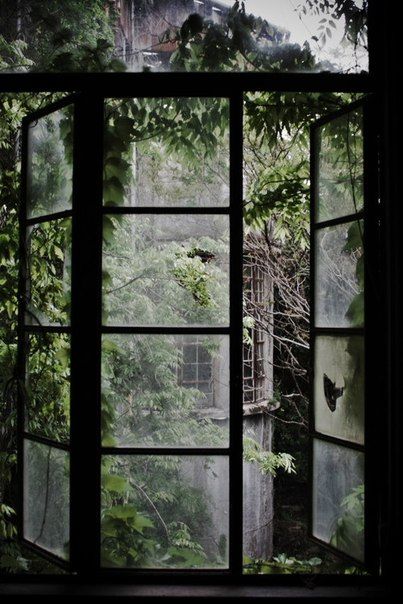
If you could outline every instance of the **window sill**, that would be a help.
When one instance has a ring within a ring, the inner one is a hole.
[[[274,412],[280,407],[280,403],[266,400],[255,403],[243,403],[243,416],[259,415],[268,412]]]
[[[318,586],[314,587],[286,586],[206,585],[174,585],[170,584],[162,585],[117,585],[103,583],[91,584],[50,584],[25,582],[23,583],[6,583],[0,584],[0,595],[62,596],[80,596],[135,597],[136,601],[152,598],[224,598],[255,599],[268,598],[272,601],[277,600],[307,598],[346,598],[387,597],[391,592],[386,586],[370,585],[357,587],[349,586]]]

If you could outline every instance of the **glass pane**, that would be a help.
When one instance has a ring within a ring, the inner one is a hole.
[[[343,439],[363,444],[364,440],[364,339],[360,336],[341,337],[319,336],[315,342],[315,373],[314,390],[315,412],[315,428],[318,432]]]
[[[70,414],[70,339],[67,334],[44,333],[40,334],[28,335],[25,417],[27,431],[59,441],[69,441]]]
[[[71,209],[72,205],[73,141],[73,106],[69,106],[39,119],[30,125],[28,133],[28,168],[27,191],[27,211],[28,217],[34,217]]]
[[[227,216],[189,215],[128,215],[118,217],[104,216],[103,294],[104,302],[104,323],[120,325],[227,325],[229,320],[229,277],[228,273],[229,223]]]
[[[323,221],[356,213],[363,209],[363,144],[362,107],[331,121],[321,127],[317,133],[318,173],[318,189],[316,193],[316,221]]]
[[[363,221],[355,221],[351,223],[320,229],[316,232],[315,301],[315,309],[316,323],[317,327],[356,327],[364,325],[364,275],[363,238]]]
[[[228,446],[229,382],[229,353],[227,336],[159,335],[108,335],[103,337],[102,361],[103,445],[108,446],[204,446]]]
[[[333,546],[358,560],[364,560],[364,458],[363,453],[337,445],[314,439],[313,496],[313,535],[319,539]]]
[[[197,456],[180,457],[174,456],[104,456],[102,468],[102,490],[101,563],[103,567],[160,568],[224,568],[228,566],[229,512],[229,481],[228,460],[226,456],[205,457]]]
[[[24,537],[29,541],[64,559],[69,559],[69,454],[64,451],[25,439],[24,448]]]
[[[41,325],[68,325],[70,315],[71,281],[71,218],[41,223],[28,228],[27,251],[28,255],[27,268],[27,300],[26,323]]]
[[[229,200],[229,104],[227,99],[213,98],[166,98],[158,99],[149,98],[145,99],[125,99],[109,100],[106,109],[104,184],[104,205],[121,206],[186,206],[190,207],[217,206],[228,206]]]

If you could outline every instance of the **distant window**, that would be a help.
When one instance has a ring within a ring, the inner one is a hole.
[[[246,300],[246,313],[252,319],[253,323],[248,329],[248,341],[244,342],[243,355],[244,404],[266,402],[268,397],[269,379],[267,365],[269,361],[268,352],[269,334],[259,324],[261,320],[261,312],[267,304],[267,277],[260,268],[253,263],[253,258],[245,261],[244,278],[244,289]]]
[[[195,388],[201,392],[205,398],[204,405],[210,407],[214,406],[213,369],[213,360],[211,355],[203,343],[197,336],[193,342],[186,341],[183,345],[183,362],[179,372],[179,381],[182,386],[189,388]]]

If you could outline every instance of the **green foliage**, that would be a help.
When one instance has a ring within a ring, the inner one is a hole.
[[[208,555],[198,539],[204,539],[206,529],[211,521],[207,501],[200,489],[189,485],[183,475],[182,460],[178,457],[150,456],[137,458],[134,462],[117,457],[104,459],[102,485],[103,508],[102,513],[102,547],[104,564],[113,566],[185,568],[220,564],[220,557],[215,559]],[[200,470],[210,472],[214,472],[214,462],[205,462]],[[225,546],[223,542],[221,554],[225,556]]]
[[[289,556],[284,553],[282,553],[268,561],[262,560],[253,560],[248,557],[244,557],[244,574],[315,574],[321,571],[322,560],[318,557],[314,557],[307,560],[299,559]]]
[[[16,535],[16,530],[15,526],[13,522],[13,516],[15,516],[15,512],[14,509],[7,505],[0,502],[0,539],[10,539]]]
[[[216,306],[209,291],[207,285],[212,276],[205,270],[205,265],[199,257],[190,257],[191,252],[183,252],[185,251],[176,254],[177,259],[174,263],[172,274],[179,284],[190,292],[195,300],[201,307],[210,308]]]
[[[218,535],[216,553],[209,552],[204,539],[211,525],[211,513],[205,493],[184,481],[179,458],[152,458],[127,469],[125,460],[105,463],[102,470],[102,526],[103,564],[115,566],[183,566],[190,567],[222,565],[227,554],[226,535]],[[169,160],[185,165],[178,189],[195,190],[192,175],[201,174],[206,182],[216,185],[214,169],[221,173],[229,170],[225,157],[228,140],[228,102],[220,99],[174,98],[163,104],[159,99],[112,101],[107,111],[105,136],[104,205],[125,205],[128,190],[136,181],[132,170],[134,145],[154,163],[154,175]],[[284,242],[291,234],[304,250],[307,245],[308,197],[308,166],[306,158],[308,124],[324,112],[339,106],[345,99],[344,95],[263,93],[245,98],[245,130],[261,151],[277,149],[281,140],[282,163],[260,170],[256,180],[248,186],[245,217],[249,226],[262,229],[269,219],[275,218],[275,237]],[[197,397],[193,389],[179,387],[174,370],[178,360],[176,352],[161,341],[155,349],[138,346],[134,351],[105,338],[103,363],[102,436],[104,445],[116,444],[114,432],[119,404],[128,403],[134,381],[141,386],[147,370],[152,375],[156,389],[137,398],[127,421],[129,429],[152,429],[157,438],[173,444],[198,432],[202,443],[220,444],[220,431],[212,421],[195,416]],[[102,1],[68,0],[32,1],[30,5],[26,42],[14,39],[12,30],[0,36],[0,70],[73,71],[121,71],[125,66],[113,57],[113,31]],[[15,469],[14,441],[16,380],[14,374],[16,347],[15,333],[17,312],[17,234],[19,158],[16,132],[24,115],[54,99],[58,95],[2,95],[0,102],[0,227],[0,294],[5,301],[0,310],[0,364],[4,393],[1,403],[1,436],[0,479],[9,502]],[[310,48],[287,45],[259,51],[255,41],[267,23],[247,15],[243,5],[236,2],[229,15],[226,28],[190,17],[176,35],[179,49],[171,56],[172,69],[223,71],[238,69],[303,70],[315,67]],[[67,323],[70,309],[69,221],[38,225],[31,233],[29,314],[34,322]],[[57,335],[51,340],[31,343],[30,379],[25,392],[31,408],[30,429],[61,439],[68,438],[68,342]],[[199,250],[218,255],[224,246],[207,237],[191,242],[186,249],[172,245],[165,259],[169,274],[193,297],[195,308],[210,318],[216,311],[213,302],[220,297],[222,270],[215,270],[197,254]],[[55,134],[38,147],[36,171],[44,177],[33,184],[33,196],[54,205],[69,176],[56,159],[55,144],[59,137],[67,163],[72,163],[72,121],[68,114],[60,123],[59,131],[50,124],[47,132]],[[1,545],[0,567],[12,573],[32,567],[14,543],[8,543],[15,533],[13,506],[0,504],[0,536],[8,542]],[[245,439],[245,461],[258,464],[262,472],[275,476],[278,469],[294,474],[294,460],[290,455],[265,452],[254,441]],[[118,251],[117,231],[122,221],[105,216],[103,236],[107,250]],[[160,257],[148,249],[136,252],[150,282]],[[315,567],[315,562],[276,558],[277,569]],[[103,284],[106,292],[114,287],[114,275],[104,269]],[[157,304],[147,309],[154,319],[161,309]],[[214,476],[214,463],[207,461],[204,470]],[[164,411],[164,423],[158,427],[154,418]],[[348,23],[351,33],[358,21],[353,18]],[[288,154],[283,151],[295,143],[298,130],[298,142]],[[336,539],[345,538],[342,524]],[[157,195],[168,195],[163,189],[156,189]],[[127,294],[122,303],[127,306],[131,299]],[[149,138],[158,142],[147,148]],[[107,321],[109,309],[105,307],[103,316]],[[209,288],[214,278],[218,285]]]
[[[269,474],[275,478],[278,470],[281,469],[286,473],[291,474],[295,474],[296,470],[293,457],[289,454],[285,453],[277,453],[265,451],[258,442],[249,437],[243,437],[243,458],[245,462],[257,464],[262,474]]]
[[[365,511],[364,512],[365,498],[364,485],[362,484],[353,489],[341,502],[341,506],[343,511],[342,515],[337,519],[336,526],[330,540],[331,545],[353,556],[359,557],[360,553],[360,546],[356,544],[361,542],[364,529]]]
[[[15,7],[2,7],[2,36],[0,40],[0,70],[62,71],[120,71],[125,69],[125,64],[113,57],[114,43],[113,27],[115,20],[114,10],[107,12],[104,0],[46,0],[30,0],[29,11],[25,11],[21,22],[24,32],[24,41],[19,40],[15,28],[16,20]]]
[[[165,39],[174,39],[177,44],[177,48],[170,57],[171,68],[175,70],[188,71],[253,71],[257,70],[268,71],[288,71],[311,70],[315,65],[315,61],[307,43],[302,47],[296,44],[283,43],[280,47],[274,43],[274,36],[284,39],[286,33],[279,28],[274,28],[264,20],[247,13],[243,2],[236,1],[230,10],[224,26],[216,24],[209,20],[202,21],[197,15],[190,15],[179,31],[166,30]],[[261,44],[264,38],[272,41],[265,45]]]

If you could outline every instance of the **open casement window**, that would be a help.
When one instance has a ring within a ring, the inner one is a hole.
[[[70,426],[70,395],[71,297],[72,261],[71,252],[73,205],[73,161],[74,105],[68,98],[52,110],[44,109],[26,120],[23,127],[23,195],[26,201],[21,205],[20,222],[20,247],[19,370],[21,381],[18,421],[20,482],[24,494],[20,511],[20,530],[23,540],[51,556],[67,562],[70,557],[70,455],[71,449]]]
[[[152,569],[156,571],[201,570],[241,573],[242,563],[241,505],[242,429],[242,306],[241,257],[242,225],[240,136],[230,136],[234,127],[241,133],[241,97],[197,96],[143,98],[82,94],[68,98],[24,118],[20,253],[19,372],[21,384],[18,415],[20,495],[20,535],[25,544],[71,570],[86,573]],[[186,136],[193,136],[192,128],[199,128],[200,144],[210,145],[210,154],[182,159],[176,152],[179,138],[186,146]],[[158,138],[160,124],[181,115],[169,147]],[[198,540],[193,547],[182,547],[189,524],[193,524]],[[180,504],[172,505],[172,493],[181,493]],[[168,531],[175,545],[166,546]],[[197,119],[208,114],[209,119],[200,124]],[[216,148],[210,144],[214,127]]]
[[[19,535],[33,550],[83,576],[136,572],[209,572],[242,576],[242,432],[243,406],[242,377],[242,90],[237,86],[209,97],[182,82],[180,97],[170,88],[170,94],[133,97],[125,84],[116,98],[107,84],[97,92],[78,93],[24,118],[23,125],[22,199],[20,221],[19,348],[18,458],[20,494]],[[375,499],[368,462],[377,452],[364,447],[376,428],[367,400],[376,393],[376,309],[366,301],[374,298],[375,245],[364,247],[363,239],[376,243],[377,159],[369,127],[371,103],[366,98],[312,125],[311,143],[312,363],[311,445],[312,513],[310,532],[315,541],[369,567],[377,557],[374,534],[377,524]],[[179,140],[191,135],[195,116],[208,113],[210,119],[200,122],[208,140],[213,123],[219,133],[213,154],[180,160],[175,151]],[[255,379],[253,402],[264,401],[264,340],[256,327],[250,357]],[[250,299],[260,308],[266,295],[263,275],[255,268],[250,271]],[[182,114],[168,150],[158,136],[158,124]],[[180,543],[189,539],[182,522],[186,511],[186,523],[197,522],[198,544],[182,552]],[[153,492],[171,520],[169,528],[148,493]],[[197,511],[186,499],[197,490],[201,506]],[[165,548],[167,530],[175,533],[176,547]],[[169,491],[181,492],[181,506],[173,506]],[[194,279],[208,285],[194,289]],[[215,181],[217,165],[221,175],[219,184]],[[165,400],[158,399],[163,383]],[[191,173],[197,193],[189,185]],[[207,515],[211,523],[198,521]]]
[[[364,248],[364,241],[372,240],[377,201],[377,167],[373,135],[369,125],[371,105],[370,99],[364,99],[318,121],[311,126],[311,358],[312,383],[311,414],[311,534],[314,539],[356,562],[370,564],[373,553],[373,532],[376,523],[370,513],[374,494],[371,490],[370,472],[366,446],[370,426],[371,404],[379,404],[370,394],[376,391],[376,371],[371,370],[372,361],[367,340],[373,338],[368,327],[374,328],[367,297],[374,296],[374,274],[373,249]]]

